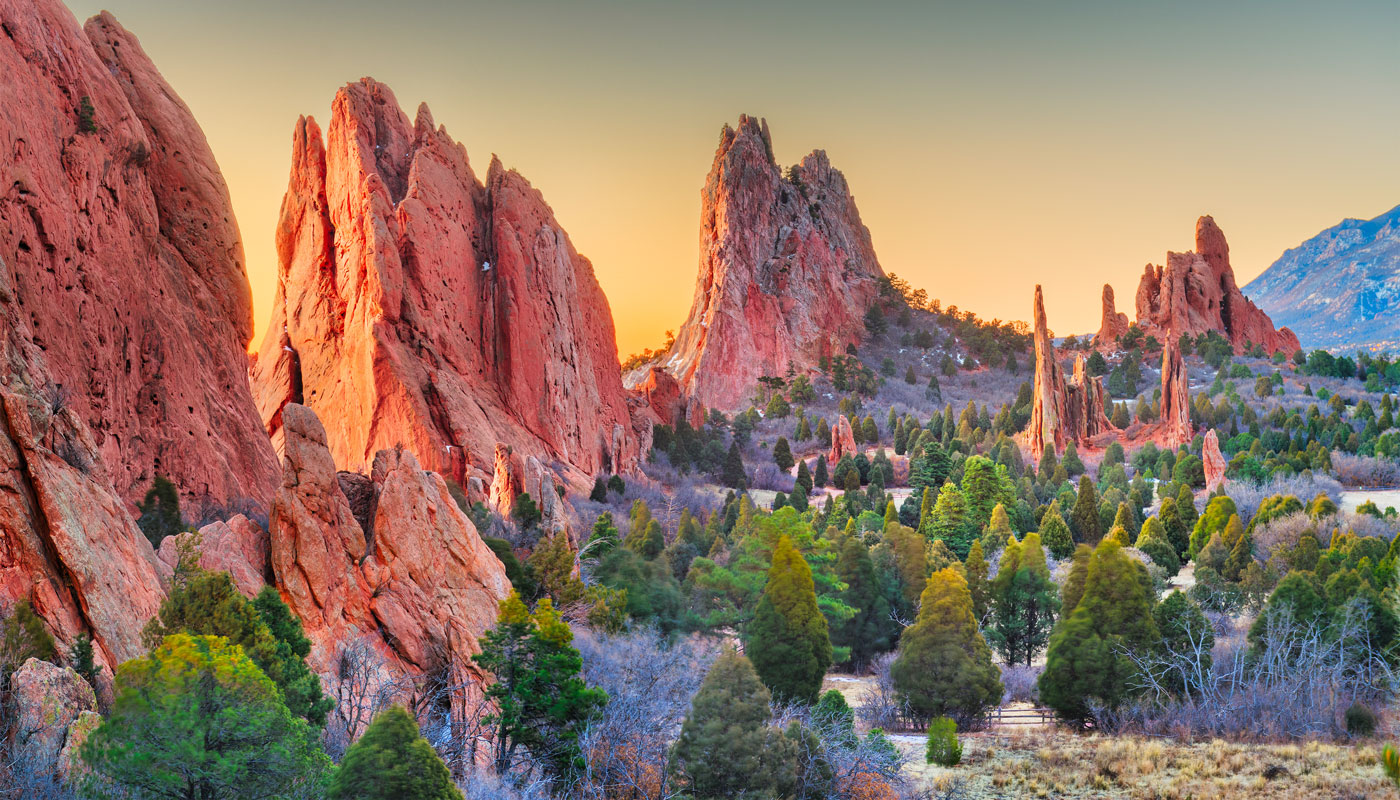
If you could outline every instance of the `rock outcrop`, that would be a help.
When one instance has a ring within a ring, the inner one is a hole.
[[[1161,442],[1173,450],[1190,441],[1194,435],[1190,415],[1189,378],[1176,336],[1169,335],[1164,338],[1160,393]]]
[[[31,657],[11,675],[10,698],[14,712],[12,727],[7,733],[14,756],[37,776],[48,776],[59,772],[60,756],[69,742],[69,730],[84,712],[93,713],[97,708],[96,696],[92,687],[74,670]]]
[[[1204,435],[1202,454],[1202,458],[1207,490],[1213,492],[1224,482],[1227,465],[1219,446],[1218,436],[1215,430],[1211,429]]]
[[[834,468],[844,456],[854,456],[859,452],[855,442],[852,427],[847,417],[843,414],[838,414],[837,420],[831,427],[831,446],[828,456],[828,463]]]
[[[1240,353],[1248,346],[1263,345],[1265,351],[1292,354],[1299,349],[1298,339],[1288,328],[1276,329],[1268,315],[1242,294],[1237,286],[1229,258],[1229,249],[1223,233],[1210,216],[1202,216],[1196,224],[1196,248],[1194,252],[1168,253],[1166,267],[1148,265],[1138,287],[1136,298],[1137,323],[1146,332],[1164,340],[1168,334],[1179,337],[1183,334],[1197,335],[1213,330],[1223,334]]]
[[[877,297],[883,273],[844,176],[830,164],[824,151],[814,151],[784,174],[774,159],[766,122],[741,115],[737,128],[725,127],[701,197],[700,263],[693,305],[662,365],[676,377],[688,396],[708,407],[733,410],[747,398],[761,375],[783,375],[790,365],[800,369],[814,368],[821,356],[838,354],[862,338],[864,314]]]
[[[416,673],[442,666],[470,672],[478,636],[495,622],[498,603],[511,588],[502,566],[455,503],[442,476],[424,470],[412,454],[397,447],[380,451],[374,458],[370,477],[376,492],[371,530],[363,530],[339,484],[325,429],[311,410],[296,403],[282,407],[285,456],[283,483],[274,500],[270,524],[272,567],[283,598],[302,620],[313,647],[308,661],[319,674],[333,674],[339,648],[363,641],[389,665]]]
[[[1115,344],[1117,339],[1129,330],[1129,323],[1127,315],[1116,310],[1114,291],[1111,285],[1105,284],[1102,291],[1102,311],[1100,328],[1093,341],[1094,345],[1101,348],[1112,348]]]
[[[1092,438],[1114,429],[1105,412],[1106,397],[1101,378],[1088,376],[1082,355],[1076,359],[1072,379],[1066,383],[1048,328],[1041,287],[1037,284],[1034,297],[1034,346],[1036,358],[1033,395],[1032,415],[1024,439],[1034,458],[1039,458],[1047,444],[1060,453],[1071,441],[1078,446],[1088,444]]]
[[[0,257],[9,263],[15,306],[25,321],[28,339],[45,356],[49,385],[33,387],[69,408],[88,429],[114,491],[128,503],[140,499],[158,473],[176,482],[189,515],[200,517],[228,507],[264,504],[276,485],[277,465],[247,388],[247,345],[252,333],[251,298],[239,236],[223,177],[193,116],[147,58],[137,40],[105,12],[81,27],[59,0],[0,0],[0,146],[5,154],[0,177]]]
[[[639,394],[655,417],[657,423],[675,426],[682,417],[693,427],[699,427],[704,423],[705,417],[704,407],[699,401],[687,397],[682,387],[673,375],[658,365],[651,365],[645,368],[645,376],[632,389]]]
[[[198,529],[199,566],[205,570],[228,572],[238,590],[248,598],[256,596],[267,583],[267,574],[269,570],[269,538],[267,533],[255,522],[240,514],[226,521],[217,521]],[[181,545],[195,538],[197,534],[181,533],[162,539],[157,554],[167,573],[172,573],[178,561]]]
[[[387,87],[367,78],[337,92],[325,138],[313,118],[301,118],[294,129],[292,169],[276,234],[280,282],[271,323],[253,368],[256,402],[276,446],[282,447],[287,403],[306,404],[325,420],[330,454],[343,469],[367,472],[379,450],[401,445],[421,456],[424,466],[465,484],[471,467],[489,471],[496,442],[564,467],[571,482],[586,488],[596,473],[632,471],[649,444],[649,422],[635,421],[622,383],[611,313],[588,260],[577,254],[538,191],[494,158],[483,181],[477,180],[464,148],[436,126],[425,104],[411,123]]]

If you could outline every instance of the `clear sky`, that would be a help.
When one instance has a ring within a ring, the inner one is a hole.
[[[268,319],[276,272],[272,234],[289,167],[291,130],[299,113],[326,121],[335,89],[366,74],[389,84],[408,111],[424,100],[483,172],[493,151],[540,188],[579,251],[590,257],[611,303],[623,355],[654,343],[683,320],[691,302],[697,262],[699,195],[722,125],[744,113],[767,117],[780,163],[823,147],[848,179],[885,269],[986,318],[1027,319],[1034,283],[1044,283],[1051,327],[1060,335],[1097,329],[1100,285],[1113,282],[1123,311],[1147,262],[1162,263],[1167,249],[1190,250],[1196,216],[1210,212],[1227,234],[1241,286],[1288,248],[1345,217],[1372,217],[1400,203],[1400,2],[1149,2],[1138,0],[1041,2],[845,2],[517,0],[491,3],[414,0],[66,0],[81,20],[106,6],[133,32],[200,121],[228,180],[246,248],[260,334]]]

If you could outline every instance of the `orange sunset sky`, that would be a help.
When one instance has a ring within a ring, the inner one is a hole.
[[[277,277],[272,235],[289,165],[291,127],[300,113],[326,121],[335,89],[366,74],[388,83],[409,112],[424,100],[483,172],[493,151],[541,189],[577,248],[589,257],[610,300],[623,355],[656,344],[682,321],[691,302],[697,259],[699,195],[722,124],[744,112],[768,118],[780,163],[823,147],[848,179],[885,269],[986,318],[1027,319],[1033,284],[1044,283],[1051,326],[1060,335],[1097,328],[1100,285],[1113,282],[1124,310],[1146,262],[1161,263],[1167,249],[1190,250],[1196,216],[1212,213],[1228,236],[1241,286],[1284,251],[1345,217],[1372,217],[1400,203],[1400,47],[1400,3],[1188,2],[598,2],[309,2],[305,0],[68,0],[80,20],[106,7],[135,34],[201,123],[228,181],[246,249],[261,338]]]

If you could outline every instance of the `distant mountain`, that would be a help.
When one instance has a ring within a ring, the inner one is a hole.
[[[1400,205],[1370,221],[1347,219],[1287,251],[1261,275],[1244,287],[1244,293],[1269,314],[1276,324],[1286,325],[1296,332],[1304,347],[1336,350],[1400,348]]]

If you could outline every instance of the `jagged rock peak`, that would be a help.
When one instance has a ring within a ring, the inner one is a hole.
[[[257,405],[276,446],[282,447],[284,406],[303,402],[326,421],[328,449],[342,468],[366,472],[378,451],[401,444],[419,455],[425,466],[465,484],[490,475],[497,441],[554,466],[574,486],[587,486],[597,472],[633,471],[649,443],[650,423],[634,417],[621,379],[610,309],[588,260],[577,254],[543,198],[523,177],[493,158],[483,183],[475,175],[464,147],[452,140],[423,104],[411,124],[389,88],[367,77],[337,91],[325,138],[312,118],[301,118],[294,129],[292,169],[277,231],[280,279],[272,320],[253,369]]]
[[[1107,400],[1101,377],[1089,377],[1082,354],[1077,356],[1071,381],[1065,380],[1048,328],[1041,285],[1036,285],[1032,313],[1034,324],[1033,340],[1036,359],[1034,381],[1032,415],[1023,439],[1035,458],[1039,458],[1046,446],[1051,446],[1059,453],[1071,442],[1081,446],[1091,443],[1094,438],[1113,430],[1105,411]]]
[[[276,482],[277,466],[247,389],[247,345],[252,333],[252,307],[241,242],[224,180],[202,132],[188,109],[146,56],[137,40],[107,12],[91,18],[83,29],[58,0],[0,0],[0,109],[0,147],[7,155],[0,206],[0,258],[7,260],[32,343],[45,356],[48,387],[77,413],[93,436],[117,494],[130,503],[140,499],[158,473],[172,479],[181,490],[186,511],[196,518],[230,506],[264,506]]]
[[[1236,283],[1225,236],[1211,216],[1203,216],[1196,222],[1195,251],[1184,253],[1168,252],[1166,267],[1148,264],[1139,285],[1136,297],[1137,324],[1163,341],[1168,336],[1178,338],[1184,334],[1197,335],[1213,330],[1223,334],[1241,353],[1247,346],[1262,345],[1267,352],[1294,353],[1300,348],[1296,335],[1287,328],[1276,329],[1268,315],[1242,294]]]
[[[710,408],[733,409],[763,375],[783,374],[790,364],[800,370],[813,368],[823,355],[832,355],[861,340],[864,313],[876,298],[883,273],[844,176],[832,167],[824,151],[814,151],[785,172],[777,165],[766,121],[744,115],[734,129],[726,124],[701,196],[700,255],[693,307],[661,365],[676,377],[687,396]],[[639,372],[631,380],[636,384],[647,377]]]
[[[1127,315],[1116,310],[1114,290],[1110,284],[1104,284],[1101,299],[1102,311],[1100,328],[1093,341],[1096,347],[1105,348],[1112,348],[1118,338],[1127,332],[1129,328]]]

